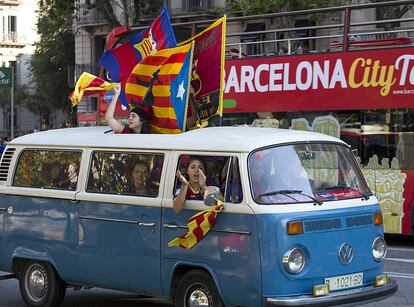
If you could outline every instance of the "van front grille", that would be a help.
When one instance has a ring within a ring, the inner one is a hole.
[[[304,222],[305,230],[306,232],[323,231],[336,229],[340,229],[341,227],[341,219],[339,218],[334,218],[336,219],[316,220],[310,221],[306,221]]]
[[[6,181],[11,163],[12,158],[16,148],[7,148],[2,157],[0,165],[0,181]]]
[[[314,220],[304,221],[303,223],[305,232],[327,231],[340,229],[344,226],[345,228],[364,227],[362,226],[373,225],[373,214],[364,214],[362,215],[351,216],[340,218],[335,218]]]
[[[346,218],[346,227],[355,227],[359,226],[372,225],[373,223],[373,215],[371,214],[367,215],[364,215],[349,217]]]

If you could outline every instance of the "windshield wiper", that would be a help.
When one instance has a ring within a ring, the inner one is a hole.
[[[365,200],[367,200],[369,199],[369,195],[361,192],[361,191],[358,190],[348,186],[344,185],[334,185],[336,186],[325,187],[318,189],[321,190],[333,190],[342,189],[346,189],[350,190],[355,191],[361,194]]]
[[[275,190],[277,191],[272,191],[259,195],[259,197],[265,196],[269,196],[278,194],[287,196],[288,197],[297,201],[296,199],[288,195],[289,194],[299,194],[305,196],[309,198],[315,202],[315,204],[322,205],[322,202],[314,197],[311,196],[302,192],[301,190]]]

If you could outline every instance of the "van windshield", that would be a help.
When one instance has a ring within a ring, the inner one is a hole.
[[[321,143],[307,143],[272,147],[256,151],[251,154],[248,161],[250,182],[252,194],[255,201],[260,204],[278,204],[312,202],[320,204],[326,201],[366,197],[372,194],[369,189],[350,150],[345,145]]]

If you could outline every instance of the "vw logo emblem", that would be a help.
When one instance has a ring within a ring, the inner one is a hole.
[[[345,243],[340,246],[338,255],[341,263],[343,264],[347,264],[351,262],[353,258],[353,251],[351,246],[349,243]]]

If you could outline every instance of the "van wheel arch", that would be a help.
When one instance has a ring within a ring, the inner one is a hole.
[[[31,307],[44,306],[46,307],[59,306],[63,300],[66,292],[66,284],[60,277],[53,265],[48,262],[36,260],[28,260],[19,258],[21,259],[15,259],[18,260],[15,265],[18,270],[18,276],[20,292],[23,299],[26,305]]]
[[[204,301],[208,299],[209,307],[223,307],[224,305],[223,301],[221,297],[216,284],[210,273],[206,269],[194,268],[186,272],[178,281],[178,283],[175,289],[173,298],[176,306],[180,306],[187,307],[187,303],[191,298],[196,300],[200,298]]]
[[[172,299],[174,299],[177,288],[180,281],[184,275],[193,270],[197,270],[204,271],[211,276],[215,274],[207,268],[205,267],[196,266],[189,264],[181,264],[177,266],[176,266],[174,270],[173,275],[170,286],[170,295]],[[221,295],[220,289],[218,289]]]

